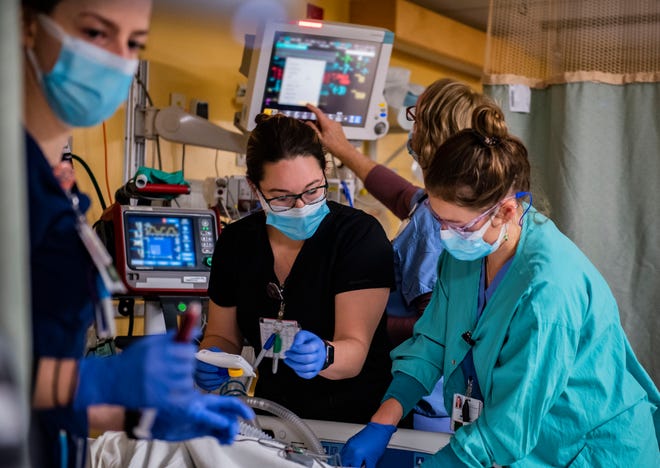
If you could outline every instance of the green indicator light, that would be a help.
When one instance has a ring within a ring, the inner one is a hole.
[[[186,304],[182,302],[180,302],[177,306],[178,311],[181,312],[185,312],[187,308]]]

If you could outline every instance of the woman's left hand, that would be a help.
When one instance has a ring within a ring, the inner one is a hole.
[[[316,335],[308,331],[302,330],[295,335],[292,345],[287,352],[286,350],[284,363],[293,369],[301,378],[310,379],[316,376],[322,370],[326,357],[326,349],[324,341]]]

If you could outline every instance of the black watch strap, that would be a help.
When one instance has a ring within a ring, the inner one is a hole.
[[[321,370],[324,370],[334,363],[334,346],[330,343],[329,342],[324,340],[326,353],[325,360],[325,361]]]

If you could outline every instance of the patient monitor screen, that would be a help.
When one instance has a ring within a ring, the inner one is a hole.
[[[342,23],[301,21],[293,23],[266,23],[255,37],[255,46],[250,58],[250,66],[247,87],[242,109],[237,118],[237,127],[250,132],[255,126],[255,117],[260,113],[272,115],[281,113],[290,117],[306,120],[315,120],[315,115],[306,108],[307,103],[315,105],[333,120],[341,123],[347,138],[357,140],[374,140],[386,134],[388,129],[387,108],[383,93],[394,37],[390,31],[380,28]]]
[[[195,269],[197,265],[193,220],[187,217],[133,215],[127,217],[127,259],[129,267],[136,269],[148,268],[163,269]]]
[[[275,35],[262,104],[263,112],[268,114],[281,113],[297,118],[311,119],[315,116],[305,108],[305,103],[311,103],[321,108],[334,120],[341,121],[344,126],[362,126],[366,118],[380,51],[380,43],[288,32],[277,32]]]

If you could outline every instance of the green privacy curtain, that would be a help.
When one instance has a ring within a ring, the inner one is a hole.
[[[606,278],[619,304],[621,321],[635,352],[657,385],[660,378],[660,0],[549,0],[544,2],[492,0],[484,81],[484,90],[502,106],[511,132],[522,138],[529,151],[533,174],[535,200],[544,198],[554,221],[588,256]]]

